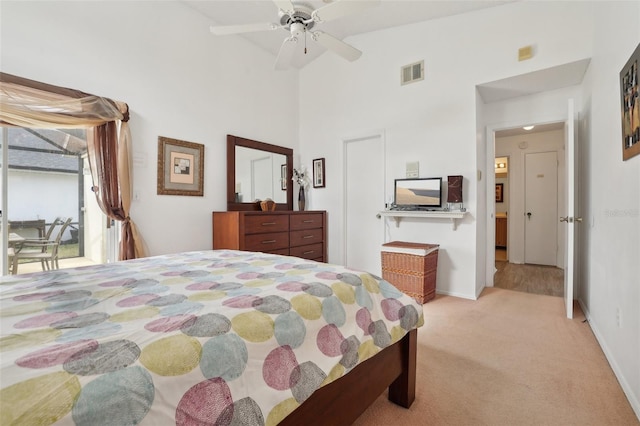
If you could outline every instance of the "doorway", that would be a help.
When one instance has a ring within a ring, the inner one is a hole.
[[[509,156],[495,157],[495,182],[496,186],[495,199],[495,257],[496,261],[504,262],[508,261],[508,238],[509,234],[508,227],[508,216],[510,199],[509,194],[510,190],[509,179]]]
[[[562,296],[564,276],[562,250],[564,246],[563,235],[559,235],[558,208],[565,203],[564,175],[565,163],[564,151],[564,122],[537,124],[534,131],[527,131],[520,127],[495,131],[494,140],[496,198],[493,205],[495,233],[495,251],[493,284],[497,287],[539,294]]]
[[[63,268],[105,262],[104,239],[106,217],[98,207],[95,195],[91,191],[92,186],[86,148],[86,131],[82,129],[43,129],[12,127],[3,127],[0,142],[2,153],[0,157],[2,190],[0,201],[2,208],[2,237],[0,263],[1,275],[42,271],[44,266],[39,259],[23,255],[34,251],[34,247],[40,252],[49,253],[56,258],[55,264]]]

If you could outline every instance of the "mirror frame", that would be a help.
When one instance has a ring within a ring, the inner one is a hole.
[[[235,163],[236,159],[235,150],[236,146],[245,147],[286,156],[287,174],[287,203],[276,203],[276,210],[289,211],[293,210],[293,183],[291,180],[293,173],[293,149],[270,144],[240,137],[232,135],[227,135],[227,211],[261,211],[260,203],[256,202],[251,202],[241,203],[235,202],[235,189],[236,185],[235,178]]]

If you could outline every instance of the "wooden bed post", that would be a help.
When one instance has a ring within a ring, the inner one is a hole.
[[[406,338],[402,340],[403,363],[402,374],[389,386],[388,400],[406,408],[409,408],[415,399],[416,371],[417,333],[417,329],[413,329],[407,334]]]

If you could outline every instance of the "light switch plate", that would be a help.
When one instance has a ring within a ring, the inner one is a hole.
[[[419,176],[419,162],[408,162],[410,163],[406,163],[406,177],[409,178],[418,178]]]

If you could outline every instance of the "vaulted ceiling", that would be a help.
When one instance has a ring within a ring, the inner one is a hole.
[[[375,5],[360,13],[352,14],[317,24],[315,29],[319,29],[341,40],[354,35],[380,30],[387,28],[455,15],[492,7],[497,7],[514,1],[481,0],[465,1],[449,0],[445,1],[423,0],[382,0],[369,2]],[[218,26],[264,23],[280,24],[276,2],[269,0],[243,0],[221,1],[181,0],[186,4],[211,19],[211,25]],[[243,37],[252,43],[272,53],[275,61],[284,39],[289,36],[288,31],[283,29],[269,31],[265,24],[266,31],[253,32],[240,35],[215,36],[218,37]],[[303,51],[302,42],[298,47],[291,62],[291,66],[299,69],[328,50],[308,39],[306,55]],[[322,8],[338,2],[367,3],[367,0],[321,0],[299,1],[293,0],[294,5],[303,4],[314,10]]]

